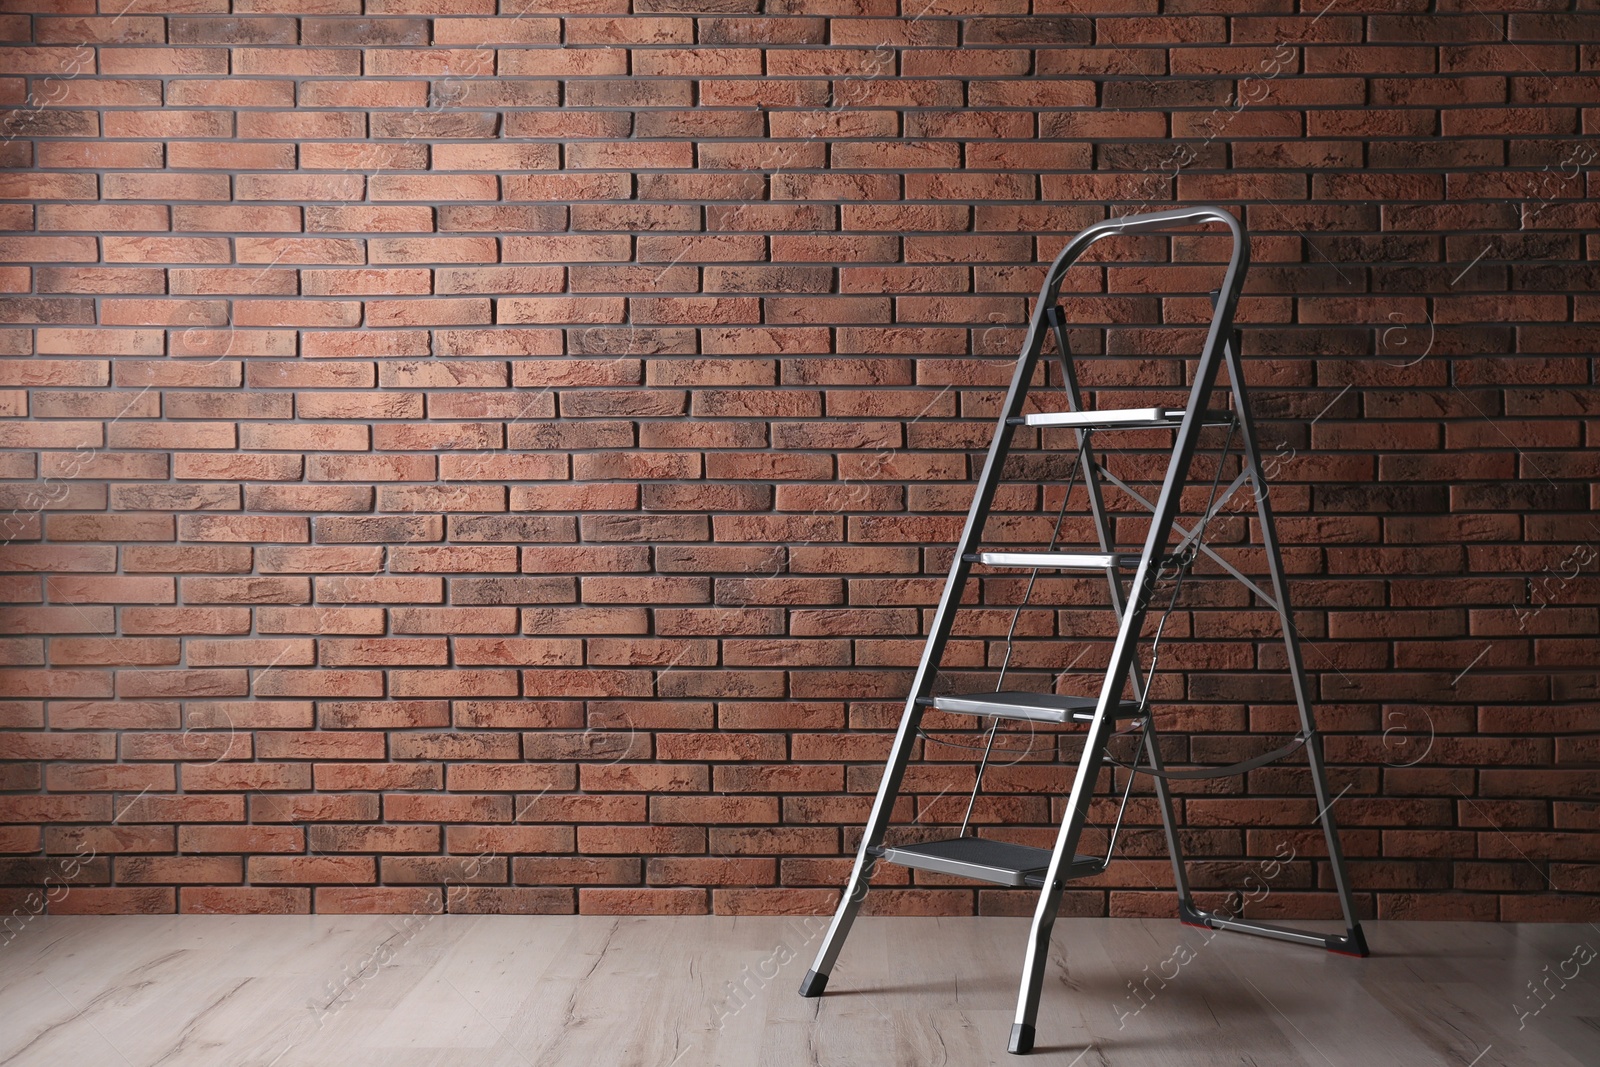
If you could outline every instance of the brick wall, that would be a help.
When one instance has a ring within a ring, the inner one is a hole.
[[[1382,917],[1573,918],[1596,889],[1597,416],[1594,132],[1600,113],[1599,16],[1547,1],[1507,15],[1474,3],[1264,0],[1226,17],[1189,3],[918,0],[686,0],[448,0],[116,0],[7,1],[0,22],[5,174],[0,175],[0,501],[4,505],[0,875],[5,912],[114,911],[464,911],[729,912],[827,910],[844,875],[1041,269],[1070,233],[1106,214],[1185,201],[1230,205],[1254,232],[1252,281],[1240,312],[1293,581],[1361,906]],[[1176,399],[1225,247],[1199,236],[1127,242],[1069,282],[1073,339],[1098,404]],[[1219,763],[1259,749],[1243,730],[1291,730],[1278,659],[1235,592],[1200,582],[1175,618],[1159,693],[1175,759]],[[1305,775],[1293,765],[1182,789],[1182,810],[1210,899],[1292,845],[1263,910],[1329,915]],[[1016,738],[975,818],[1021,841],[1049,838],[1076,736]],[[1107,649],[1104,614],[1025,612],[1015,666],[1032,683],[1089,684]],[[1067,895],[1074,914],[1171,914],[1170,877],[1142,794],[1122,866]],[[1017,912],[1017,896],[889,872],[875,906],[899,912]],[[958,821],[972,753],[936,744],[913,770],[905,820]],[[950,664],[992,681],[1002,614],[986,610],[951,648]],[[994,537],[1024,543],[1048,533],[1028,509],[1060,498],[1026,484],[1004,492]],[[1094,606],[1094,586],[1051,579],[1035,602]],[[1161,469],[1154,437],[1117,461],[1144,480]],[[1248,553],[1249,524],[1230,513],[1215,537]],[[929,719],[944,740],[971,743],[970,721]],[[1018,584],[996,577],[981,589],[992,606],[1012,602]]]

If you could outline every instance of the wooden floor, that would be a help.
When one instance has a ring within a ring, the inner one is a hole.
[[[1367,928],[1374,958],[1358,960],[1258,938],[1186,928],[1171,920],[1061,920],[1040,1013],[1039,1048],[1028,1061],[1005,1054],[1026,922],[1002,918],[860,920],[823,999],[804,1000],[795,991],[820,938],[821,919],[448,916],[339,917],[37,917],[0,950],[0,1063],[76,1067],[167,1065],[339,1065],[343,1067],[739,1067],[1038,1064],[1114,1067],[1232,1065],[1358,1067],[1576,1067],[1600,1063],[1600,930],[1592,926],[1374,923]],[[1542,1000],[1528,992],[1531,979],[1544,983]]]

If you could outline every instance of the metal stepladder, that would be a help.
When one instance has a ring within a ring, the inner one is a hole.
[[[1248,409],[1233,318],[1249,261],[1247,237],[1234,215],[1216,207],[1189,207],[1109,219],[1079,232],[1049,266],[1041,290],[913,681],[848,883],[800,995],[821,996],[879,861],[1038,891],[1008,1051],[1031,1052],[1051,932],[1065,883],[1101,873],[1110,861],[1116,829],[1105,857],[1079,854],[1078,848],[1102,765],[1124,768],[1152,776],[1174,874],[1180,920],[1192,925],[1250,933],[1365,957],[1367,949],[1348,884],[1296,630],[1294,626],[1254,429]],[[1148,707],[1161,631],[1157,628],[1148,670],[1138,661],[1143,629],[1159,580],[1175,580],[1170,613],[1185,574],[1200,555],[1246,586],[1278,615],[1301,731],[1283,747],[1226,767],[1174,770],[1165,769]],[[1184,409],[1085,410],[1057,301],[1065,271],[1096,241],[1115,235],[1170,232],[1208,223],[1224,223],[1232,235],[1232,250]],[[1265,765],[1302,748],[1305,752],[1346,932],[1335,936],[1200,910],[1191,895],[1167,780],[1233,776]],[[889,822],[927,708],[992,720],[973,792],[975,801],[1000,721],[1088,725],[1087,735],[1053,849],[1044,849],[967,835],[972,803],[957,838],[885,846]],[[935,696],[935,681],[965,585],[974,566],[1105,574],[1119,625],[1098,697],[1007,691]],[[1081,470],[1099,545],[1092,549],[1023,552],[982,550],[984,527],[1017,428],[1070,428],[1077,440],[1074,476]],[[1153,504],[1094,460],[1092,445],[1096,434],[1163,428],[1176,434],[1158,498]],[[1205,527],[1232,495],[1247,484],[1254,494],[1262,549],[1270,576],[1270,594],[1203,542]],[[1180,524],[1181,497],[1204,427],[1226,425],[1228,437],[1199,520],[1189,529]],[[1117,552],[1101,490],[1107,482],[1153,513],[1141,552]],[[1024,413],[1025,403],[1048,335],[1057,343],[1068,411]],[[1123,763],[1106,754],[1121,720],[1140,733],[1132,760]],[[1218,498],[1217,489],[1236,432],[1240,472]],[[1207,409],[1225,363],[1232,409]]]

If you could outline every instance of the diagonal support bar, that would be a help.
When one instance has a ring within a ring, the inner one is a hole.
[[[1262,600],[1276,611],[1281,611],[1279,602],[1210,547],[1194,541],[1209,519],[1215,515],[1223,503],[1252,475],[1249,469],[1237,476],[1222,497],[1201,522],[1192,531],[1179,522],[1173,521],[1173,528],[1183,535],[1182,539],[1173,551],[1180,552],[1194,542],[1199,551],[1221,567],[1232,577],[1243,584]],[[1154,506],[1134,489],[1108,471],[1101,471],[1104,477],[1115,484],[1137,502],[1153,512]]]

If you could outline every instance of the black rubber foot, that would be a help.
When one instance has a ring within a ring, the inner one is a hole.
[[[822,995],[827,985],[829,976],[825,974],[820,974],[813,970],[808,971],[800,986],[799,995],[808,998],[818,997]]]
[[[1014,1024],[1011,1033],[1008,1050],[1011,1054],[1022,1055],[1032,1051],[1035,1037],[1035,1027],[1024,1024]]]
[[[1339,954],[1363,958],[1368,957],[1370,953],[1361,927],[1358,925],[1352,928],[1344,937],[1330,938],[1327,946],[1329,951]]]

